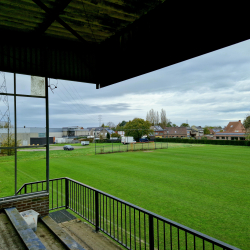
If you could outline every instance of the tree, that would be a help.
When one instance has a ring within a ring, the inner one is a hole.
[[[13,134],[11,133],[9,133],[8,136],[7,136],[1,140],[1,147],[15,147],[15,138]],[[2,149],[1,152],[2,154],[13,155],[15,154],[15,150],[13,149]],[[16,144],[18,145],[16,146],[20,145],[20,140],[18,140]]]
[[[119,125],[121,127],[125,126],[127,122],[123,120]]]
[[[99,137],[99,141],[102,142],[103,142],[103,138],[104,139],[102,134],[100,134]]]
[[[161,109],[161,111],[160,116],[158,111],[154,111],[154,109],[152,109],[148,112],[147,113],[146,118],[147,119],[145,120],[150,122],[152,126],[160,125],[163,128],[167,126],[167,124],[169,121],[166,116],[166,111],[163,109]]]
[[[104,128],[105,127],[104,123],[100,126]]]
[[[161,114],[160,115],[161,119],[160,126],[163,128],[165,128],[167,125],[169,121],[168,120],[166,116],[166,111],[163,109],[161,109]]]
[[[173,124],[172,127],[177,127],[177,125],[175,124]]]
[[[0,124],[0,128],[12,128],[13,126],[8,122],[6,122],[3,124],[4,123]]]
[[[155,113],[154,109],[152,109],[147,113],[146,117],[146,121],[149,121],[153,127],[153,125],[157,125],[155,123],[156,115],[156,111]]]
[[[169,120],[166,126],[167,127],[172,127],[172,122]]]
[[[159,125],[159,121],[160,123],[159,119],[159,115],[158,110],[155,114],[155,125]]]
[[[179,126],[182,127],[189,127],[189,124],[187,123],[183,123]]]
[[[144,135],[148,135],[154,132],[154,131],[150,129],[151,124],[150,121],[145,121],[144,119],[138,118],[134,118],[133,120],[128,122],[125,126],[124,128],[125,132],[125,136],[133,136],[136,141],[140,141],[138,140]]]
[[[120,138],[121,136],[121,135],[117,133],[113,133],[112,132],[111,137],[116,137]]]
[[[250,132],[250,114],[248,114],[244,120],[243,123],[244,129],[245,127],[246,132]]]
[[[6,136],[0,134],[1,147],[15,147],[15,137],[13,133],[12,134],[10,128],[13,128],[13,124],[12,126],[9,120],[8,122],[2,123],[0,127],[1,128],[9,129]],[[2,154],[13,155],[15,152],[15,150],[13,149],[2,149],[1,152]],[[20,141],[17,141],[16,143],[17,147],[20,143]]]
[[[210,134],[210,132],[207,126],[206,128],[205,126],[204,130],[204,134]]]
[[[110,127],[111,128],[115,127],[115,124],[112,122],[108,122],[106,126],[104,127]]]
[[[111,134],[107,133],[107,139],[110,139],[110,135]]]

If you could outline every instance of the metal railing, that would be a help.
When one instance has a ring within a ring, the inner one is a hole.
[[[187,227],[168,219],[113,196],[84,184],[68,178],[50,179],[50,210],[61,208],[69,209],[77,214],[93,225],[96,231],[101,231],[123,246],[128,249],[143,249],[147,250],[160,249],[177,249],[212,250],[216,249],[231,250],[239,250],[239,249]],[[18,190],[18,194],[42,191],[45,189],[45,181],[39,181],[41,182],[26,183]]]
[[[121,143],[110,143],[110,145],[104,145],[104,146],[98,144],[98,146],[95,146],[95,154],[103,154],[119,152],[128,152],[135,151],[154,150],[159,149],[168,148],[168,143],[166,142],[155,142],[151,141],[153,142],[141,143],[135,143],[125,144],[125,145]]]

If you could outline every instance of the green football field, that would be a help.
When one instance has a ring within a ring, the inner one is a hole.
[[[69,177],[113,195],[189,227],[242,249],[250,249],[250,148],[239,146],[169,144],[169,149],[148,150],[142,151],[95,155],[94,145],[87,146],[71,151],[50,151],[50,178]],[[17,164],[18,168],[17,188],[26,182],[32,182],[45,179],[45,152],[19,151]],[[14,156],[0,156],[0,197],[8,196],[14,194]]]

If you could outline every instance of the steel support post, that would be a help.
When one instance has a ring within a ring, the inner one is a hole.
[[[153,216],[151,215],[149,215],[149,248],[150,250],[154,250],[154,231]]]
[[[49,78],[45,77],[45,91],[46,113],[46,190],[49,194],[49,108],[48,91],[48,79]]]
[[[65,182],[65,206],[67,210],[69,207],[69,181],[66,177]]]
[[[99,192],[95,191],[95,231],[98,232],[99,230]]]
[[[15,125],[14,123],[15,139],[15,196],[17,193],[17,147],[16,149],[17,145],[17,124],[16,107],[16,73],[14,73],[14,119]]]

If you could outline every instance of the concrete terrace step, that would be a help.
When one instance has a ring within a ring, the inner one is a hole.
[[[40,220],[38,220],[37,229],[37,230],[35,233],[47,249],[48,250],[66,250],[68,249],[52,231]]]
[[[78,243],[68,234],[52,219],[48,216],[46,216],[42,218],[42,220],[50,229],[65,245],[68,249],[73,250],[86,250]]]
[[[25,245],[15,229],[11,222],[6,214],[2,213],[0,213],[0,250],[14,249],[17,250],[25,250],[27,249]]]
[[[40,240],[33,231],[28,225],[23,218],[19,213],[16,208],[12,207],[14,208],[8,208],[4,210],[11,221],[17,232],[24,242],[28,249],[33,250],[43,250],[47,249],[45,247]]]
[[[119,245],[111,239],[105,235],[103,233],[99,232],[98,233],[94,232],[94,228],[90,225],[89,224],[78,219],[74,219],[76,220],[67,221],[59,224],[62,228],[87,250],[123,250],[124,248]]]

